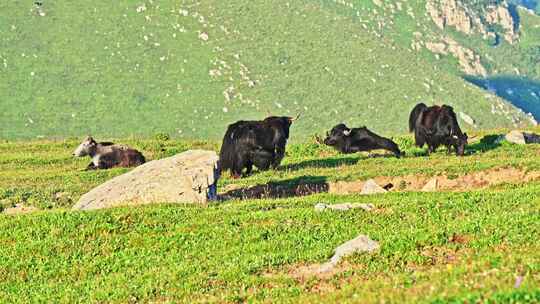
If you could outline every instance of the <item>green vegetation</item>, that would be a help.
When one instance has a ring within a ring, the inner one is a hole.
[[[414,31],[424,32],[434,25],[423,17],[425,8],[422,2],[403,3],[403,8],[394,14],[367,1],[243,1],[139,1],[97,1],[82,5],[72,2],[45,1],[39,9],[32,2],[4,1],[0,4],[0,95],[0,139],[93,135],[119,137],[166,133],[173,137],[218,139],[222,135],[227,124],[239,119],[262,118],[268,111],[281,115],[305,114],[294,133],[295,137],[302,138],[330,127],[339,120],[355,125],[367,125],[379,132],[405,132],[407,113],[416,102],[447,103],[473,117],[479,128],[511,126],[513,117],[522,120],[523,116],[507,105],[495,115],[491,109],[502,101],[461,79],[454,61],[438,61],[427,51],[416,53],[410,49]]]
[[[90,159],[74,159],[69,155],[79,142],[73,140],[59,141],[5,142],[0,144],[0,203],[6,208],[18,202],[51,210],[16,216],[0,215],[0,302],[236,302],[378,302],[382,301],[435,303],[477,301],[533,303],[540,301],[540,240],[540,184],[538,180],[530,183],[503,184],[482,190],[473,189],[463,192],[392,192],[382,195],[369,196],[322,193],[300,197],[269,199],[228,200],[205,207],[165,204],[160,206],[128,208],[87,212],[66,211],[82,193],[127,169],[87,172],[81,171]],[[364,179],[377,176],[401,176],[413,174],[460,176],[467,173],[514,166],[528,172],[540,171],[539,145],[519,146],[495,142],[496,136],[478,133],[477,141],[469,146],[467,157],[449,156],[442,150],[426,158],[423,150],[413,147],[410,136],[395,138],[408,155],[402,159],[387,157],[368,158],[363,154],[339,155],[330,149],[308,143],[290,144],[284,164],[278,170],[259,172],[245,179],[233,180],[226,175],[220,180],[220,193],[230,188],[246,188],[260,184],[277,184],[287,187],[299,182],[325,182]],[[355,255],[346,260],[342,272],[328,278],[296,277],[299,266],[326,261],[336,246],[360,234],[366,234],[381,243],[381,249],[373,255]],[[117,140],[143,150],[149,159],[161,158],[192,148],[218,149],[215,142],[182,142],[159,135],[149,140]],[[375,204],[375,211],[315,212],[313,206],[322,203],[358,202]],[[518,276],[525,278],[518,288],[513,287]]]

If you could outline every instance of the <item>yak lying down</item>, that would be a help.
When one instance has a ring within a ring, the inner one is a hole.
[[[97,143],[92,137],[88,136],[76,149],[73,153],[73,156],[80,157],[89,156],[92,158],[92,162],[87,166],[86,170],[103,169],[107,169],[115,167],[133,167],[145,163],[145,158],[140,151],[121,145],[116,145],[111,142],[105,142]]]

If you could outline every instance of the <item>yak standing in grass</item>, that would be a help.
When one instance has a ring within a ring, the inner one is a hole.
[[[298,118],[270,116],[261,121],[239,121],[229,125],[223,139],[220,154],[220,165],[222,170],[230,170],[234,179],[241,176],[244,168],[246,168],[246,174],[250,174],[254,165],[260,170],[267,170],[271,167],[274,168],[278,167],[285,154],[286,145],[289,135],[289,130],[292,122]]]
[[[390,151],[398,158],[403,154],[399,149],[397,144],[391,140],[380,136],[374,133],[365,127],[349,129],[344,123],[335,126],[327,135],[323,142],[326,145],[331,146],[343,153],[354,153],[362,151],[369,151],[378,149],[382,149]]]
[[[415,138],[415,142],[418,147],[423,147],[426,143],[428,147],[428,153],[432,153],[441,145],[446,145],[448,153],[451,153],[451,148],[454,147],[458,156],[463,156],[468,138],[467,134],[462,132],[458,124],[453,108],[447,105],[427,107],[424,103],[419,103],[413,109],[410,114],[409,121],[409,131],[414,132]]]
[[[73,153],[74,156],[79,157],[89,156],[92,158],[92,162],[87,166],[86,170],[103,169],[107,169],[115,167],[133,167],[145,163],[145,159],[141,152],[126,146],[116,145],[111,142],[96,142],[92,137],[88,136],[77,148]]]

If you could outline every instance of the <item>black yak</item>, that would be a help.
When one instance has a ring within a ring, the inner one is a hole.
[[[92,137],[88,136],[76,149],[73,153],[73,156],[80,157],[89,156],[92,158],[92,162],[87,166],[86,170],[103,169],[107,169],[115,167],[131,167],[140,165],[145,163],[145,158],[139,151],[122,145],[116,145],[111,142],[96,142]]]
[[[350,129],[345,124],[341,123],[332,128],[331,132],[327,132],[327,136],[323,142],[326,145],[331,146],[343,153],[354,153],[362,151],[369,151],[377,149],[382,149],[390,151],[398,158],[403,154],[399,149],[397,144],[391,140],[380,136],[374,133],[365,127],[355,128]]]
[[[220,152],[220,162],[221,170],[230,170],[234,178],[240,177],[244,168],[246,168],[246,174],[250,174],[254,165],[260,170],[267,170],[271,167],[275,168],[278,167],[285,154],[285,149],[289,134],[289,130],[292,122],[298,118],[270,116],[261,121],[239,121],[229,125],[224,136]]]
[[[415,138],[415,142],[418,147],[423,147],[426,143],[428,147],[428,153],[434,152],[438,146],[443,145],[447,146],[447,152],[451,154],[451,148],[454,147],[458,156],[463,156],[468,138],[467,134],[462,132],[458,124],[457,119],[452,107],[447,105],[427,107],[424,103],[419,103],[412,110],[409,117],[409,131],[414,132]]]

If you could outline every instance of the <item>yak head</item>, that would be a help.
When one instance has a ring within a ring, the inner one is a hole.
[[[82,157],[93,154],[94,153],[96,149],[98,144],[91,136],[87,136],[83,141],[75,150],[73,153],[73,156],[78,157]]]
[[[263,122],[267,124],[269,126],[273,128],[281,129],[284,133],[285,138],[288,139],[289,137],[289,130],[292,123],[298,119],[299,119],[300,115],[299,113],[296,117],[280,116],[270,116],[264,119]]]
[[[341,123],[332,128],[331,132],[327,132],[326,137],[323,142],[325,145],[332,146],[338,145],[341,142],[347,137],[351,135],[351,129],[348,128],[345,124]]]
[[[460,135],[453,135],[452,138],[454,140],[454,144],[456,148],[456,154],[459,156],[463,156],[465,151],[465,148],[468,143],[468,137],[466,133],[464,133]]]

